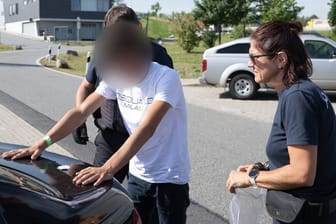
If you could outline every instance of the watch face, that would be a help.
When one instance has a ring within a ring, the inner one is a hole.
[[[257,176],[259,172],[259,170],[257,169],[252,169],[249,173],[249,177],[252,177],[253,178]]]

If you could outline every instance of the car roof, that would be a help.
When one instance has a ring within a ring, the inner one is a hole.
[[[204,52],[204,55],[210,54],[214,54],[215,53],[220,49],[231,46],[237,44],[249,44],[250,42],[250,37],[244,37],[246,38],[241,38],[231,41],[225,43],[208,49]],[[306,33],[300,34],[300,39],[301,37],[302,41],[311,40],[322,40],[334,45],[335,48],[336,46],[336,42],[332,40],[317,33],[308,33],[310,32]]]
[[[13,176],[17,175],[23,178],[30,179],[27,181],[34,181],[42,184],[47,187],[52,196],[69,201],[81,195],[88,194],[98,189],[92,185],[80,186],[73,184],[72,180],[76,172],[84,168],[89,166],[89,165],[78,160],[45,151],[40,158],[34,161],[27,159],[21,159],[15,161],[0,159],[0,168],[5,169],[0,174],[12,170]],[[24,146],[3,143],[0,143],[0,152],[1,154],[6,151],[16,149],[23,148]],[[101,187],[108,191],[113,185],[113,181],[107,182],[101,185]]]
[[[204,55],[208,54],[209,53],[216,53],[217,51],[217,50],[227,47],[237,44],[241,43],[245,44],[243,43],[248,43],[249,45],[250,41],[250,38],[248,37],[244,37],[246,38],[241,38],[231,41],[227,42],[217,46],[207,49],[204,53]]]

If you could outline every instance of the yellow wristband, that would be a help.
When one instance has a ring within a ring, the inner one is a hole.
[[[47,136],[47,135],[43,137],[44,142],[46,143],[49,148],[53,143],[50,137],[51,136]]]

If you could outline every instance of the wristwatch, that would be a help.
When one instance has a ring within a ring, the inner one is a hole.
[[[259,173],[259,169],[253,168],[248,174],[250,182],[253,187],[257,187],[256,182],[256,178],[258,177]]]

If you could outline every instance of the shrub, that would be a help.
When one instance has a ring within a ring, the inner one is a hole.
[[[249,35],[253,32],[249,29],[246,29],[245,27],[245,33],[244,30],[244,26],[242,25],[237,25],[239,26],[235,26],[231,34],[232,38],[236,39],[244,37],[251,36]]]
[[[190,53],[194,48],[199,46],[200,38],[198,34],[200,30],[199,26],[194,18],[191,14],[187,14],[183,13],[177,16],[176,21],[176,32],[178,36],[178,43],[186,52]]]
[[[217,36],[215,32],[208,29],[207,30],[203,32],[202,37],[203,42],[204,46],[204,47],[209,48],[210,48],[214,46],[217,38]]]

